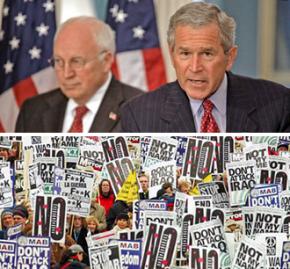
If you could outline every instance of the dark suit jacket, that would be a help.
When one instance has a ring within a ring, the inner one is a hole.
[[[238,76],[228,72],[227,111],[227,132],[290,132],[290,90],[281,85],[268,81]],[[139,97],[133,99],[124,106],[121,111],[121,131],[126,132],[196,132],[194,121],[188,97],[176,81],[165,85],[154,91]]]
[[[47,93],[39,95],[25,101],[22,106],[18,116],[15,132],[62,132],[63,122],[68,99],[59,89]],[[111,82],[105,95],[91,127],[89,132],[108,132],[117,131],[121,128],[119,122],[120,116],[120,106],[129,99],[137,95],[142,93],[142,91],[122,83],[116,79],[112,78]],[[110,111],[118,115],[116,120],[109,118]]]

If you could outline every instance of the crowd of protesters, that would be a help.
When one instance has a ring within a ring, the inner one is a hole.
[[[121,231],[129,231],[132,227],[132,204],[127,204],[125,201],[116,199],[109,180],[103,179],[99,184],[96,198],[91,201],[90,215],[85,218],[84,217],[67,215],[67,231],[64,244],[56,243],[51,243],[51,268],[89,268],[89,255],[86,237],[107,231],[112,230],[116,232]],[[1,217],[1,222],[0,239],[7,239],[7,229],[18,224],[22,224],[22,235],[27,236],[32,236],[33,211],[29,203],[22,203],[12,208],[6,208],[2,210]],[[185,180],[180,180],[177,189],[174,189],[171,183],[165,182],[157,193],[156,197],[151,199],[166,200],[167,210],[172,210],[174,204],[175,192],[178,191],[188,193],[191,184]],[[140,200],[149,199],[149,183],[148,176],[143,173],[138,177],[139,187],[139,191],[138,196]]]

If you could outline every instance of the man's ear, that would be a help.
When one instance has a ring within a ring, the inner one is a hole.
[[[238,48],[237,46],[233,46],[227,53],[227,62],[226,71],[230,71],[231,70],[237,56],[238,52]]]
[[[105,56],[104,55],[103,63],[105,66],[105,71],[109,72],[111,69],[114,59],[114,57],[112,53],[111,52],[107,52]]]

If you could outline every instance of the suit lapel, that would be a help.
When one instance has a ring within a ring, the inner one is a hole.
[[[247,85],[243,89],[242,85],[245,85],[238,76],[231,74],[233,73],[228,73],[228,81],[227,104],[227,132],[254,132],[258,130],[259,123],[255,119],[256,106],[253,92],[255,89],[250,87],[252,85]]]
[[[181,88],[177,82],[170,84],[169,88],[168,88],[166,93],[166,97],[162,106],[161,118],[168,127],[168,131],[175,132],[196,132],[192,112],[190,107],[188,98],[185,92]]]
[[[62,132],[63,123],[66,107],[67,101],[68,99],[64,96],[60,90],[59,91],[56,95],[51,96],[47,101],[48,107],[42,117],[43,119],[42,123],[35,123],[38,124],[43,124],[44,130],[44,132]]]
[[[119,108],[121,103],[124,102],[124,97],[120,89],[122,86],[116,79],[112,78],[112,79],[98,111],[90,129],[90,132],[108,132],[112,131],[116,127],[119,120],[120,115]]]

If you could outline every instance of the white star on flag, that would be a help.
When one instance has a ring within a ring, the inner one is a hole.
[[[22,14],[23,13],[18,13],[18,14],[14,19],[16,22],[17,26],[24,25],[25,25],[27,16]]]
[[[126,18],[128,15],[129,14],[124,13],[124,11],[120,9],[117,14],[115,20],[117,22],[124,23]]]
[[[6,5],[3,9],[3,15],[4,17],[8,16],[9,12],[9,7],[7,6]]]
[[[112,17],[116,18],[115,17],[117,16],[119,7],[116,3],[110,10],[110,11],[112,15]]]
[[[14,64],[8,60],[4,66],[5,72],[5,74],[11,73],[13,70]]]
[[[21,39],[18,39],[14,36],[9,42],[10,45],[12,50],[17,49],[19,48],[20,40]]]
[[[4,36],[5,32],[2,30],[0,30],[0,40],[1,42],[4,38]]]
[[[41,26],[40,24],[37,28],[36,26],[36,31],[37,31],[39,36],[45,35],[46,36],[48,34],[49,26],[47,26],[43,23],[41,23]]]
[[[40,57],[41,49],[38,49],[35,45],[33,48],[29,50],[29,54],[31,55],[31,59],[40,59]]]
[[[145,30],[140,26],[136,26],[138,27],[134,27],[133,30],[133,37],[136,38],[142,39],[144,38]]]
[[[47,2],[43,4],[44,9],[45,7],[45,12],[54,11],[54,3],[53,3],[49,0],[47,0]]]

